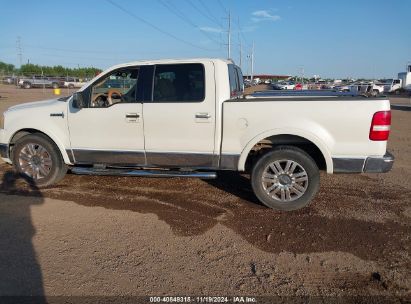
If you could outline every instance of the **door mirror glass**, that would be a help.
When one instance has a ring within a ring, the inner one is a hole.
[[[82,96],[81,92],[77,92],[73,94],[73,99],[72,104],[73,108],[79,109],[83,109],[81,108],[85,107],[83,95]]]

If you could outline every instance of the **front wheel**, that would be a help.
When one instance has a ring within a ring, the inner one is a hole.
[[[67,166],[66,166],[59,150],[54,143],[50,141],[47,137],[41,134],[29,134],[18,140],[13,149],[13,164],[16,171],[26,179],[29,183],[39,187],[43,187],[51,185],[60,181],[65,175],[67,171]]]
[[[302,208],[309,204],[318,191],[320,179],[319,170],[314,160],[304,151],[298,148],[290,146],[281,146],[265,154],[257,161],[252,170],[251,177],[251,182],[253,190],[258,199],[266,206],[276,210],[289,211]]]

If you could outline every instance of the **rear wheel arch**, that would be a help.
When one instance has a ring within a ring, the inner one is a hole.
[[[11,137],[9,142],[10,148],[9,146],[10,158],[12,161],[13,157],[13,148],[17,141],[23,137],[30,134],[40,134],[47,138],[51,143],[55,145],[60,152],[61,156],[62,156],[64,161],[66,164],[70,164],[71,162],[66,150],[62,144],[62,143],[58,141],[56,137],[52,136],[51,136],[45,132],[41,131],[41,130],[29,128],[24,128],[26,129],[21,129],[15,132],[14,133]]]
[[[307,134],[301,135],[286,133],[278,133],[266,132],[256,137],[248,143],[241,153],[238,165],[238,170],[243,171],[248,170],[253,163],[253,155],[258,155],[260,157],[267,152],[278,146],[294,146],[303,150],[308,154],[316,161],[317,165],[320,169],[326,170],[327,173],[333,173],[333,164],[331,155],[328,149],[324,143],[318,139],[312,136],[307,136]]]

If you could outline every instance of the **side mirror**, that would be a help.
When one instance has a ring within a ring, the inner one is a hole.
[[[85,106],[83,96],[81,93],[82,92],[77,92],[73,94],[73,99],[72,104],[73,108],[80,109],[84,108]]]

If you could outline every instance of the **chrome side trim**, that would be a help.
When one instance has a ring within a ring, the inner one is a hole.
[[[217,169],[218,167],[219,156],[211,153],[197,153],[163,152],[153,152],[133,151],[97,150],[80,149],[75,149],[69,150],[67,152],[71,161],[76,164],[98,164],[98,163],[110,165],[144,166],[145,167],[179,168],[212,169]]]
[[[220,160],[220,169],[223,170],[232,170],[237,171],[239,162],[240,156],[239,154],[222,154]]]
[[[124,176],[147,177],[179,177],[192,178],[211,179],[215,179],[218,175],[214,172],[204,172],[182,171],[156,170],[138,170],[116,169],[102,169],[79,167],[73,167],[71,170],[72,173],[82,175],[107,175]]]
[[[147,164],[148,166],[157,167],[177,167],[202,168],[210,169],[213,168],[217,168],[218,164],[218,156],[211,153],[191,153],[169,152],[146,152]]]
[[[144,166],[146,162],[145,157],[144,151],[129,151],[97,150],[73,149],[72,151],[74,159],[74,164],[94,164],[98,163],[116,165],[139,165]]]

